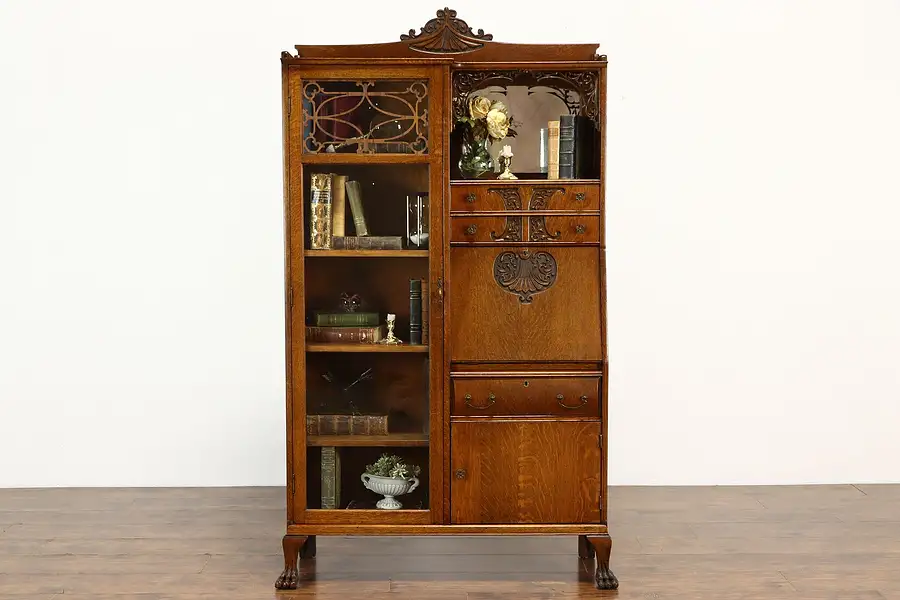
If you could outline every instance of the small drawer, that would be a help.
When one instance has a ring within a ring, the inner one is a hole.
[[[523,217],[519,216],[477,217],[470,217],[460,216],[451,218],[451,242],[489,242],[512,241],[518,242],[523,240]]]
[[[530,377],[526,374],[520,377],[453,377],[452,415],[463,416],[484,416],[515,415],[527,416],[542,415],[591,417],[600,417],[600,377],[595,375],[575,377],[556,377],[540,376]]]
[[[600,210],[599,191],[599,184],[577,185],[569,185],[548,180],[546,184],[519,185],[482,183],[475,185],[451,185],[451,212],[529,210],[596,211]]]
[[[534,242],[600,243],[600,218],[593,216],[542,216],[528,216],[528,234],[527,241]]]

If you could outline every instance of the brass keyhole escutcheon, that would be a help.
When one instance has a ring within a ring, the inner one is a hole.
[[[526,379],[523,384],[524,387],[528,387],[529,385],[529,383]]]
[[[457,469],[455,473],[456,478],[460,480],[464,479],[466,475],[466,470],[464,469]]]
[[[578,224],[577,226],[576,224],[575,230],[577,234],[584,234],[586,230],[586,226],[582,224]]]

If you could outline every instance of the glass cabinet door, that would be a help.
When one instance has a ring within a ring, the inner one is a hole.
[[[440,284],[442,171],[441,161],[442,125],[428,119],[439,111],[442,81],[438,68],[397,67],[381,73],[376,69],[303,69],[291,81],[291,279],[295,295],[291,314],[293,406],[294,522],[347,524],[362,517],[353,511],[366,511],[366,523],[435,523],[441,495],[442,435],[439,415],[442,385],[437,373],[441,340]]]

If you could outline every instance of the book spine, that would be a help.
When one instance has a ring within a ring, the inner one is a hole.
[[[595,164],[597,153],[596,143],[597,138],[595,134],[596,130],[591,119],[583,116],[577,116],[575,123],[575,155],[574,160],[575,164],[574,169],[576,178],[592,178],[598,172],[598,168]]]
[[[403,238],[400,236],[341,236],[333,238],[333,247],[336,249],[403,249]]]
[[[548,179],[559,179],[559,145],[560,121],[548,121]]]
[[[388,435],[388,415],[307,415],[307,435]]]
[[[346,193],[345,186],[347,179],[347,175],[334,175],[333,181],[332,198],[332,236],[344,236],[345,232],[346,200]]]
[[[373,343],[377,342],[381,339],[383,334],[382,327],[338,327],[306,326],[306,335],[307,341],[317,343]]]
[[[330,249],[332,244],[331,223],[331,210],[332,206],[331,199],[332,183],[333,175],[326,173],[320,173],[311,175],[310,204],[310,249]]]
[[[423,278],[422,282],[421,305],[422,306],[421,313],[422,344],[429,344],[429,315],[430,293],[429,281]]]
[[[321,509],[335,509],[340,507],[340,456],[336,447],[321,447]]]
[[[421,319],[422,301],[422,281],[419,279],[409,279],[410,325],[409,333],[410,339],[410,344],[422,344],[422,323]]]
[[[362,205],[361,188],[359,181],[347,181],[345,185],[346,191],[357,236],[368,236],[368,231]]]
[[[575,154],[576,150],[575,141],[575,115],[561,115],[559,121],[559,127],[558,174],[560,179],[571,179],[575,177]]]
[[[335,313],[315,312],[315,325],[321,327],[375,327],[379,325],[379,313]]]

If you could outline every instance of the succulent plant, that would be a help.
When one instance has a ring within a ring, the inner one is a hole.
[[[373,464],[367,465],[365,473],[370,475],[393,478],[404,479],[411,477],[417,477],[421,471],[419,466],[405,464],[400,456],[385,453]]]

